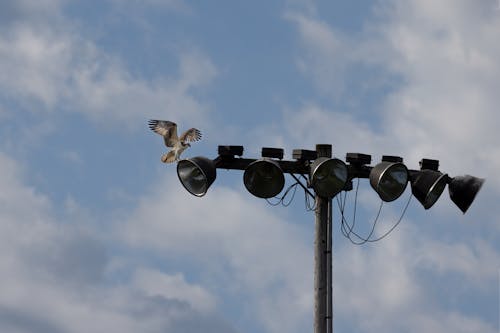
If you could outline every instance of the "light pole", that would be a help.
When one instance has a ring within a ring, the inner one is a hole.
[[[218,146],[218,157],[212,160],[205,157],[195,157],[179,161],[177,165],[178,177],[184,187],[192,194],[199,197],[204,196],[216,178],[216,169],[244,170],[243,181],[248,191],[258,197],[267,199],[276,196],[282,191],[285,182],[284,174],[290,174],[308,195],[315,198],[314,296],[315,300],[314,315],[314,333],[333,333],[332,288],[332,200],[339,192],[351,190],[353,178],[368,178],[372,187],[377,193],[382,201],[388,202],[396,200],[405,190],[410,182],[412,193],[425,209],[429,209],[438,199],[448,184],[450,199],[465,213],[473,201],[485,180],[467,175],[452,178],[439,171],[439,161],[423,158],[420,163],[420,170],[408,170],[400,156],[383,156],[381,162],[372,167],[370,155],[349,152],[346,156],[346,163],[336,158],[332,158],[332,146],[327,144],[316,145],[316,151],[298,149],[293,151],[293,160],[283,160],[283,148],[262,148],[262,158],[256,159],[242,158],[243,146]],[[303,184],[295,175],[307,176],[307,184]],[[313,188],[314,194],[310,193],[309,188]]]
[[[332,197],[324,197],[316,193],[315,196],[316,207],[315,212],[315,232],[314,263],[315,267],[314,274],[314,296],[315,300],[314,321],[314,332],[332,332],[333,313],[332,308]],[[332,158],[331,146],[327,145],[318,145],[316,151],[319,158]]]

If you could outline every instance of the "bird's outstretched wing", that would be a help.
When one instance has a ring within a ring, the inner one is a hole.
[[[182,142],[191,142],[200,140],[202,136],[201,132],[197,129],[195,128],[191,128],[183,133],[180,137],[179,140]]]
[[[149,120],[148,124],[150,129],[156,133],[164,137],[165,145],[168,147],[173,147],[177,143],[179,139],[177,133],[177,127],[176,123],[170,121],[160,120]]]

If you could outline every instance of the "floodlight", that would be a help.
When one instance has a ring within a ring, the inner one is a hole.
[[[180,160],[177,165],[177,172],[179,179],[188,192],[196,196],[200,197],[204,196],[209,188],[216,178],[216,168],[213,161],[204,157],[195,157],[193,158]]]
[[[464,214],[472,203],[475,197],[481,188],[485,180],[481,178],[474,177],[469,175],[465,175],[452,178],[449,183],[449,192],[451,200],[457,205]]]
[[[383,161],[371,169],[369,177],[371,185],[383,201],[389,202],[398,198],[404,191],[407,185],[408,179],[408,171],[405,165],[399,162],[395,162]]]
[[[319,157],[311,164],[310,179],[311,185],[319,196],[328,198],[332,198],[341,191],[343,190],[348,180],[348,172],[346,164],[340,160],[335,158]]]
[[[285,181],[283,172],[280,167],[277,161],[267,158],[262,158],[249,164],[247,168],[245,169],[243,178],[245,186],[250,193],[260,198],[270,198],[275,196],[280,193],[284,186]]]
[[[411,183],[412,193],[423,206],[426,210],[433,206],[440,196],[444,190],[448,181],[448,176],[438,171],[427,169],[426,170],[418,171],[413,178],[412,176]]]

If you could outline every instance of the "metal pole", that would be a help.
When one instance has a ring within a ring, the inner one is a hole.
[[[328,206],[328,213],[327,228],[328,232],[327,241],[328,241],[327,248],[327,333],[333,333],[333,307],[332,309],[333,301],[333,294],[332,283],[333,279],[332,270],[332,262],[333,258],[332,245],[332,199],[329,199]]]
[[[331,253],[328,248],[331,243],[328,238],[329,230],[329,220],[331,220],[331,205],[332,199],[322,197],[316,194],[315,197],[316,201],[315,222],[315,277],[314,282],[315,297],[314,330],[315,333],[327,333],[331,316],[328,312],[332,309],[328,304],[330,299],[329,294],[331,290],[328,285],[330,279],[328,271],[329,269],[328,263]],[[331,157],[331,145],[317,145],[316,150],[319,157]]]

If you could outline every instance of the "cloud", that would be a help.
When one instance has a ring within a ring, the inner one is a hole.
[[[359,60],[356,51],[355,43],[350,38],[338,32],[331,29],[327,23],[317,18],[317,15],[305,14],[298,12],[289,11],[285,14],[285,18],[295,24],[300,42],[303,51],[297,59],[297,66],[305,76],[311,79],[315,84],[317,89],[326,94],[332,93],[336,96],[341,96],[345,91],[346,72],[349,66]]]
[[[258,204],[249,199],[247,193],[241,194],[237,191],[219,186],[214,186],[203,200],[193,197],[181,188],[175,176],[171,175],[160,180],[148,194],[142,197],[136,211],[127,219],[126,224],[118,223],[115,227],[122,231],[123,236],[130,246],[140,249],[149,249],[164,261],[180,258],[190,267],[197,266],[203,275],[214,276],[210,280],[216,283],[215,289],[230,298],[247,299],[244,303],[237,302],[242,308],[240,313],[249,313],[254,322],[259,322],[270,332],[281,332],[285,326],[289,332],[299,332],[309,322],[312,304],[312,296],[311,249],[303,238],[301,229],[272,214],[262,201]]]
[[[335,28],[335,23],[324,21],[321,11],[288,12],[286,17],[296,29],[299,46],[298,67],[315,86],[318,96],[332,100],[325,106],[313,100],[307,100],[302,105],[284,108],[282,125],[274,132],[282,132],[289,145],[313,146],[317,143],[331,142],[336,156],[350,150],[374,154],[375,162],[381,154],[402,155],[410,168],[418,168],[418,161],[425,157],[441,159],[441,169],[453,175],[468,173],[487,178],[483,194],[499,199],[497,170],[500,142],[495,126],[500,120],[496,107],[500,102],[496,89],[500,84],[499,46],[493,42],[500,31],[498,16],[487,3],[414,1],[406,2],[389,1],[376,3],[373,8],[374,17],[366,21],[360,33],[347,35]],[[439,225],[431,227],[423,223],[426,219],[414,212],[423,221],[413,221],[411,229],[403,223],[390,238],[371,246],[361,248],[341,247],[334,265],[344,269],[335,273],[337,317],[342,325],[359,325],[359,330],[455,332],[495,332],[493,313],[481,315],[449,300],[459,298],[465,302],[474,295],[482,307],[487,307],[492,298],[485,289],[496,289],[497,269],[493,263],[499,262],[497,214],[496,206],[474,202],[481,207],[460,220],[449,210],[436,206],[433,211],[440,210]],[[368,110],[356,110],[351,99],[365,99],[370,91],[382,96],[377,106],[358,104]],[[467,221],[481,221],[481,234],[470,224],[455,225]],[[359,71],[363,72],[363,82],[359,81]]]
[[[183,0],[148,0],[144,1],[132,0],[109,0],[116,7],[122,10],[126,7],[128,7],[126,12],[129,12],[131,6],[134,10],[143,9],[146,7],[152,8],[156,10],[161,9],[171,10],[182,13],[192,13],[193,9]]]
[[[464,2],[445,2],[438,4],[414,1],[404,4],[392,2],[376,5],[373,10],[378,16],[367,23],[361,34],[348,37],[315,15],[289,12],[286,17],[296,26],[301,47],[299,66],[312,81],[317,83],[319,91],[349,100],[351,94],[360,99],[364,98],[366,82],[355,82],[362,88],[346,93],[343,84],[351,76],[356,77],[355,70],[364,70],[368,77],[375,75],[379,83],[369,81],[370,89],[385,96],[379,106],[371,107],[369,111],[355,112],[347,124],[349,128],[362,127],[353,133],[364,131],[365,118],[369,120],[377,141],[404,153],[406,159],[415,164],[423,157],[440,158],[450,172],[461,172],[465,169],[473,170],[480,175],[493,175],[499,163],[499,142],[495,126],[499,120],[496,108],[500,101],[494,87],[498,86],[500,67],[496,60],[500,55],[500,48],[493,41],[500,30],[499,20],[487,3],[475,4]],[[331,118],[327,126],[334,126],[337,118],[343,123],[348,116],[339,116],[339,112],[326,109],[321,112],[324,118]],[[310,128],[309,122],[302,122],[294,125],[294,130],[300,133]],[[293,116],[287,113],[285,119],[293,119],[310,106],[294,111]],[[391,80],[398,84],[379,84]],[[331,138],[340,140],[331,130]],[[323,131],[322,126],[315,130]]]
[[[201,104],[193,94],[196,89],[210,83],[217,74],[217,69],[208,57],[195,50],[189,50],[178,53],[179,71],[177,78],[173,73],[160,73],[154,77],[145,79],[132,74],[123,64],[120,56],[108,54],[92,40],[77,33],[76,25],[61,15],[61,8],[55,5],[53,11],[40,13],[40,20],[34,23],[27,19],[30,11],[38,11],[30,5],[16,7],[12,11],[17,13],[17,19],[0,33],[0,55],[3,59],[0,65],[0,85],[4,99],[12,101],[27,110],[34,112],[78,112],[99,123],[106,122],[109,128],[134,127],[136,123],[142,123],[145,117],[166,114],[180,121],[207,118],[208,109]]]
[[[121,259],[120,255],[112,254],[111,246],[106,243],[110,237],[102,229],[98,232],[90,221],[80,221],[85,217],[75,211],[75,202],[69,203],[71,212],[67,216],[78,215],[79,223],[56,216],[53,205],[48,198],[23,182],[24,174],[20,165],[5,154],[0,155],[0,330],[12,332],[78,332],[118,330],[122,332],[157,332],[161,331],[192,332],[199,331],[200,325],[213,332],[236,332],[227,322],[217,315],[214,298],[204,287],[186,282],[180,273],[168,274]],[[129,270],[131,275],[123,275],[115,281],[117,268]],[[120,266],[113,265],[120,260],[127,264]]]
[[[135,272],[133,279],[135,287],[144,291],[147,296],[161,296],[187,302],[187,303],[192,305],[194,308],[204,312],[215,309],[215,298],[200,286],[188,284],[182,274],[178,273],[174,275],[168,275],[157,271],[145,269],[140,269]]]
[[[444,309],[438,297],[451,297],[467,299],[468,293],[487,295],[490,291],[488,286],[495,285],[498,271],[489,263],[498,262],[499,253],[483,241],[475,241],[471,247],[458,241],[445,244],[440,240],[430,238],[428,234],[421,232],[413,221],[405,219],[400,227],[387,238],[378,243],[360,247],[341,247],[335,256],[334,283],[335,292],[334,300],[338,318],[342,318],[341,322],[354,324],[362,331],[374,330],[419,332],[426,330],[433,332],[496,332],[494,324],[452,306]],[[439,287],[439,283],[447,283],[452,292],[443,292],[443,286]],[[427,284],[436,284],[434,288]],[[448,273],[455,278],[450,279]],[[436,281],[442,279],[448,282]],[[463,324],[458,326],[457,321]]]

